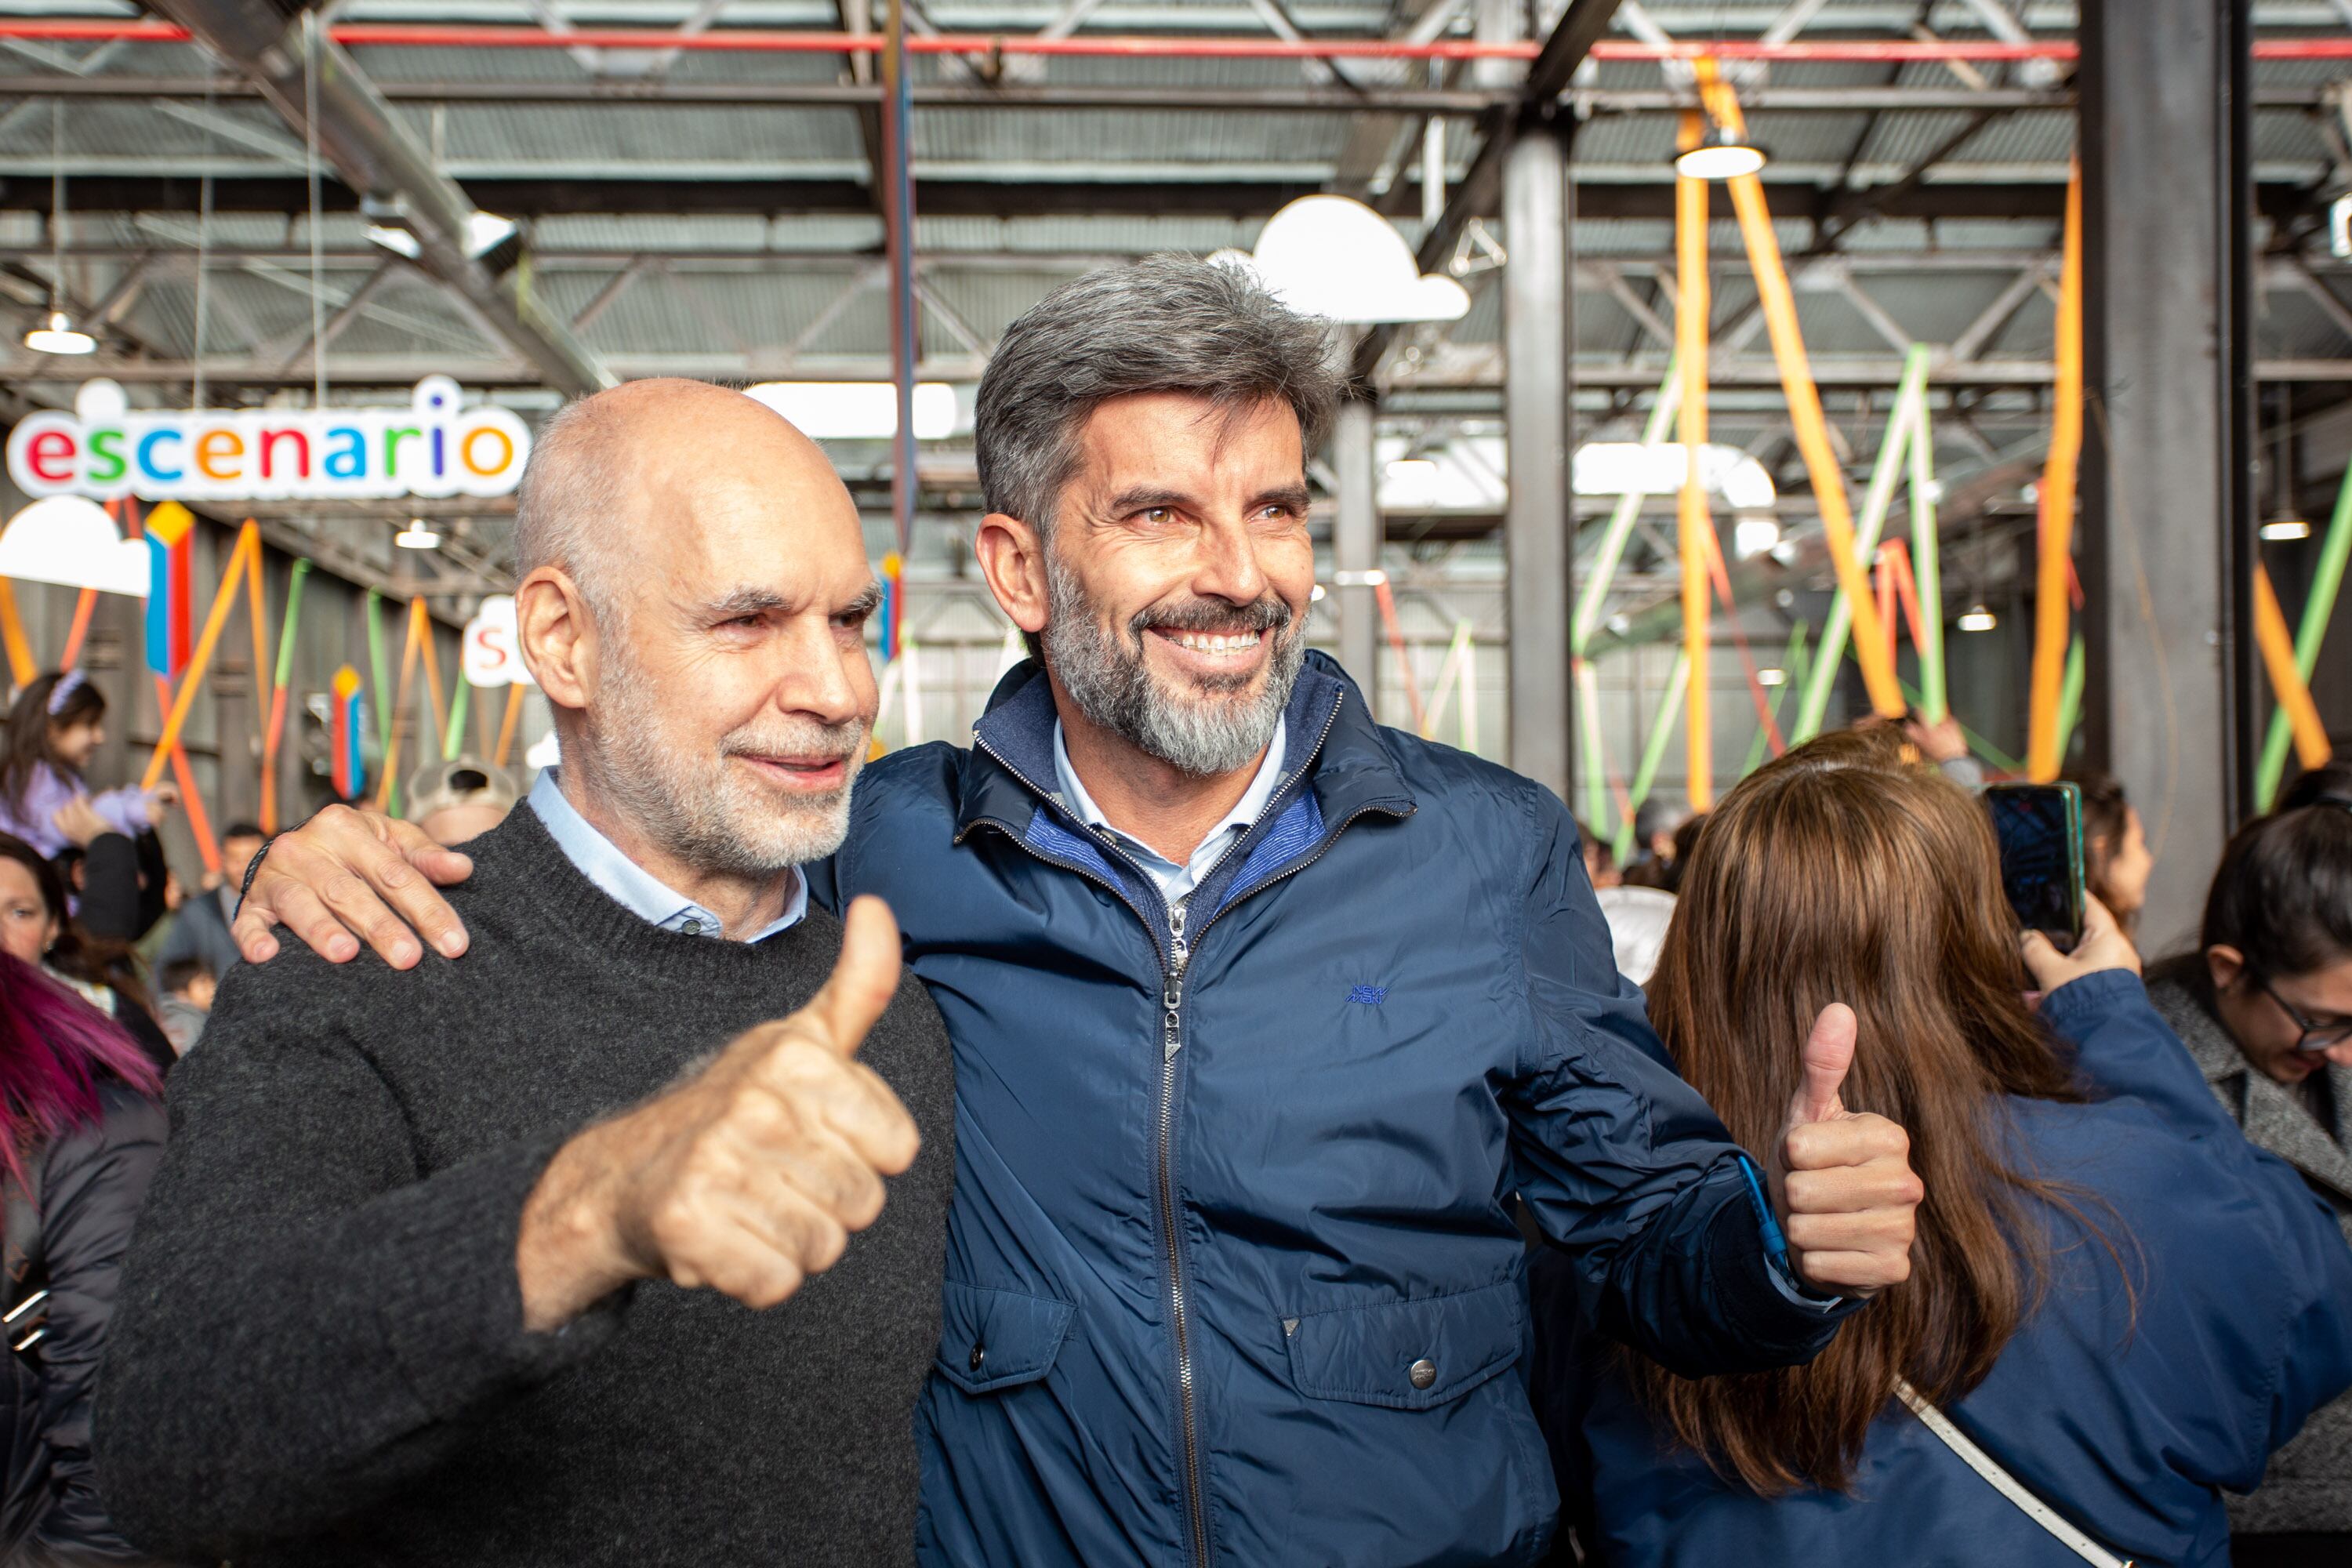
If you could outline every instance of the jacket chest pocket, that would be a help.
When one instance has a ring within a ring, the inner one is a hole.
[[[1451,1402],[1516,1363],[1522,1351],[1525,1312],[1518,1284],[1507,1283],[1453,1294],[1307,1314],[1284,1321],[1293,1384],[1309,1397],[1405,1410],[1431,1409]]]
[[[944,1286],[941,1340],[935,1366],[966,1394],[981,1394],[1036,1381],[1049,1371],[1072,1323],[1073,1305],[1055,1300],[948,1281]]]

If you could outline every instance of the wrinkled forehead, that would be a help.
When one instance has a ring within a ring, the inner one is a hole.
[[[693,600],[757,587],[789,596],[855,595],[870,576],[858,513],[850,497],[819,451],[804,443],[753,437],[699,453],[675,452],[643,466],[629,528],[619,542],[622,573],[668,597]]]

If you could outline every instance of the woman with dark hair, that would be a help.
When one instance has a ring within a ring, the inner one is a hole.
[[[1758,772],[1723,798],[1694,851],[1649,996],[1652,1018],[1678,1067],[1744,1144],[1779,1148],[1805,1074],[1783,1043],[1832,1002],[1852,1006],[1858,1034],[1842,1109],[1897,1119],[1924,1186],[1909,1280],[1880,1294],[1810,1366],[1742,1376],[1689,1380],[1637,1355],[1575,1338],[1568,1284],[1549,1258],[1537,1266],[1538,1386],[1569,1509],[1589,1552],[1608,1564],[2068,1564],[2121,1559],[2218,1568],[2230,1553],[2222,1489],[2248,1488],[2311,1409],[2352,1384],[2352,1251],[2292,1175],[2239,1139],[2145,999],[2132,950],[2102,909],[2073,956],[2021,935],[2002,893],[1992,831],[1979,803],[1878,731],[1825,736]],[[2044,991],[2038,1018],[2024,995],[2028,965]]]
[[[105,698],[79,670],[40,676],[24,689],[9,712],[4,750],[0,750],[0,829],[29,843],[44,856],[54,857],[67,847],[71,837],[57,821],[57,813],[82,796],[111,829],[131,838],[160,821],[178,797],[176,788],[167,783],[147,792],[131,786],[91,795],[81,775],[104,739]]]
[[[58,866],[23,840],[0,832],[0,948],[26,963],[45,969],[116,1021],[159,1068],[167,1068],[176,1057],[154,1016],[131,949],[125,941],[95,933],[73,914]],[[89,868],[100,875],[111,858],[100,855]],[[120,837],[107,835],[118,846]]]
[[[2130,803],[2120,779],[2101,770],[2082,770],[2065,775],[2080,789],[2087,890],[2108,909],[2126,935],[2135,931],[2154,865],[2139,814]]]
[[[2209,891],[2198,952],[2166,960],[2151,972],[2150,999],[2181,1037],[2221,1106],[2252,1142],[2290,1163],[2352,1238],[2352,778],[2323,769],[2300,780],[2286,798],[2299,803],[2248,825],[2230,839]],[[2352,1563],[2352,1400],[2342,1400],[2315,1415],[2301,1436],[2275,1457],[2259,1490],[2231,1507],[2239,1563]]]
[[[94,1386],[134,1217],[162,1152],[166,1129],[158,1074],[134,1044],[111,1022],[40,970],[0,950],[0,1180],[5,1180],[5,1281],[9,1365],[0,1385],[10,1392],[5,1500],[0,1506],[0,1562],[59,1568],[152,1562],[116,1533],[101,1505],[89,1437]]]

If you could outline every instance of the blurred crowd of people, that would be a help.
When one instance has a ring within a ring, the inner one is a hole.
[[[219,835],[220,865],[189,891],[168,862],[157,830],[178,802],[176,786],[94,788],[85,772],[105,738],[106,701],[95,685],[73,671],[43,675],[21,691],[8,711],[0,752],[0,1176],[5,1176],[5,1313],[6,1410],[0,1421],[0,1563],[51,1565],[153,1563],[118,1532],[99,1499],[90,1438],[94,1391],[122,1258],[166,1139],[163,1084],[177,1059],[200,1044],[219,984],[242,960],[230,930],[247,870],[266,842],[258,826],[233,821]],[[418,774],[411,813],[454,844],[492,827],[518,797],[502,770],[463,757]]]
[[[1697,815],[1645,805],[1624,866],[1547,790],[1476,758],[1376,724],[1344,671],[1304,643],[1315,578],[1305,470],[1339,398],[1326,331],[1229,270],[1165,257],[1067,284],[1008,331],[979,391],[982,572],[1037,655],[1007,673],[970,749],[934,743],[865,763],[878,701],[864,627],[879,602],[856,506],[818,448],[751,399],[698,383],[635,382],[569,406],[541,429],[518,507],[518,633],[564,749],[527,795],[475,758],[436,763],[408,784],[409,820],[338,805],[277,838],[232,824],[215,870],[184,892],[155,833],[176,796],[90,779],[106,704],[70,671],[18,694],[0,761],[0,1179],[5,1194],[0,1563],[165,1564],[1251,1564],[2347,1563],[2352,1529],[2352,767],[2312,771],[2226,845],[2194,944],[2142,958],[2150,837],[2116,780],[2079,777],[2088,896],[2081,939],[2063,952],[2009,907],[1980,765],[1954,722],[1867,723],[1789,750]]]

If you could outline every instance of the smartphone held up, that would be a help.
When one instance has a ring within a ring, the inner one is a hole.
[[[2080,791],[2072,784],[1995,784],[1981,793],[1998,840],[2004,892],[2023,927],[2042,932],[2061,952],[2072,952],[2083,934],[2086,892]]]

